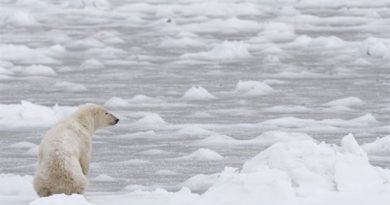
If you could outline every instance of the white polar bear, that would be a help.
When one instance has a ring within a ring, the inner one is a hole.
[[[92,138],[96,130],[107,126],[117,124],[119,120],[112,114],[107,111],[104,107],[94,104],[86,104],[79,107],[79,109],[68,118],[59,123],[49,130],[44,137],[39,147],[38,162],[38,166],[36,174],[34,178],[34,188],[40,197],[63,193],[70,195],[73,193],[81,194],[85,190],[87,183],[87,177],[91,155],[92,142]]]

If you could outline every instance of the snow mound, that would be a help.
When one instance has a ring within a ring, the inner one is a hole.
[[[365,55],[370,56],[376,58],[384,58],[389,59],[390,57],[390,40],[388,39],[373,38],[369,38],[364,41],[363,42],[361,47],[362,51]]]
[[[103,104],[106,106],[109,107],[126,107],[130,106],[130,103],[123,99],[118,97],[113,97],[111,98]]]
[[[312,110],[304,106],[294,106],[282,105],[280,106],[275,106],[267,108],[261,109],[266,112],[279,113],[304,113],[309,112]]]
[[[99,69],[104,68],[104,64],[99,61],[95,59],[88,59],[84,61],[80,66],[80,68],[85,69]]]
[[[51,125],[57,122],[66,116],[69,116],[75,109],[75,107],[60,107],[56,105],[52,108],[40,105],[34,104],[30,102],[26,101],[21,101],[21,104],[0,104],[0,127],[13,128],[21,127],[42,126],[46,127]]]
[[[22,176],[10,174],[0,174],[0,185],[1,183],[0,190],[0,195],[3,196],[16,196],[31,195],[35,196],[35,192],[32,186],[32,182],[33,178],[32,176]]]
[[[238,140],[229,136],[225,135],[217,134],[213,134],[215,135],[211,135],[203,139],[198,141],[197,143],[201,145],[212,146],[216,146],[233,145],[240,144],[242,140]]]
[[[41,65],[31,65],[33,66],[26,67],[21,70],[21,74],[24,75],[34,75],[49,76],[53,76],[57,74],[52,68],[47,66]]]
[[[289,41],[295,39],[296,36],[294,27],[291,25],[279,22],[268,22],[263,24],[263,31],[258,34],[258,37],[269,39],[269,40],[274,42]]]
[[[205,136],[213,134],[215,134],[215,132],[205,129],[195,125],[190,125],[186,126],[177,131],[176,134],[180,135],[193,136]]]
[[[268,85],[265,83],[257,81],[242,81],[240,80],[236,85],[235,91],[238,93],[250,96],[264,95],[267,94],[274,92],[273,88],[272,88]]]
[[[222,156],[218,153],[212,150],[204,148],[201,148],[188,155],[182,157],[176,158],[174,159],[177,160],[188,160],[205,161],[216,161],[221,160],[225,157]]]
[[[18,10],[13,12],[9,15],[3,20],[6,25],[9,25],[17,27],[34,27],[39,25],[39,23],[36,19],[30,12],[22,10]]]
[[[137,123],[142,124],[164,124],[166,123],[158,114],[154,113],[147,115],[141,119],[137,121]]]
[[[348,107],[352,106],[356,106],[364,104],[364,101],[359,98],[355,97],[345,97],[347,98],[337,99],[324,104],[326,106],[344,106]]]
[[[216,97],[208,92],[206,89],[200,86],[192,86],[191,88],[186,91],[182,98],[186,100],[207,100],[216,99]]]
[[[229,60],[236,59],[247,58],[252,56],[244,44],[245,43],[234,41],[224,41],[223,43],[215,45],[213,47],[211,50],[206,52],[192,53],[183,54],[180,58],[191,58],[209,60]]]
[[[194,176],[184,181],[181,185],[183,187],[188,187],[191,191],[196,192],[206,191],[208,189],[214,184],[218,181],[219,175],[219,173],[215,174],[209,174],[211,175],[199,174]]]
[[[152,97],[151,97],[144,95],[136,95],[134,96],[130,99],[129,100],[130,103],[137,104],[159,104],[164,103],[164,101],[160,99]]]
[[[58,61],[48,56],[47,53],[39,49],[34,49],[23,45],[5,44],[0,44],[0,54],[1,52],[0,59],[3,60],[10,61],[12,62],[38,64],[40,63],[45,64],[49,64],[58,63]]]
[[[73,8],[81,9],[84,8],[92,8],[103,9],[107,9],[111,8],[111,4],[106,0],[69,0],[66,5],[66,7]]]
[[[87,201],[83,195],[74,194],[70,195],[60,194],[56,194],[58,195],[51,195],[53,196],[39,198],[31,202],[30,205],[75,205],[93,205]]]
[[[168,176],[172,175],[176,175],[179,173],[170,170],[164,169],[162,169],[155,172],[156,175],[163,175]]]
[[[101,174],[97,176],[92,179],[94,181],[105,182],[109,182],[116,181],[116,179],[108,175],[104,174]]]
[[[383,190],[388,194],[390,175],[389,171],[370,165],[367,159],[351,134],[350,135],[343,138],[341,147],[322,143],[316,143],[312,141],[306,141],[275,144],[243,164],[243,169],[239,172],[232,168],[228,168],[220,174],[218,181],[203,194],[197,204],[245,204],[249,205],[260,204],[326,204],[330,203],[341,204],[361,204],[361,199],[371,199],[376,204],[386,204],[385,199],[389,197],[383,195]]]
[[[148,155],[165,155],[170,154],[170,152],[159,149],[148,149],[150,150],[146,150],[139,153],[139,154]]]
[[[390,135],[386,136],[385,137],[376,139],[375,141],[370,143],[366,143],[362,145],[363,149],[370,155],[382,156],[386,156],[390,155]]]

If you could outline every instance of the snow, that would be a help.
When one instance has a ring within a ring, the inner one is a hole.
[[[333,100],[329,102],[324,104],[324,105],[329,106],[347,106],[345,107],[358,106],[364,104],[364,101],[356,97],[347,97],[345,98]]]
[[[373,142],[363,144],[362,147],[368,154],[375,156],[386,156],[390,154],[390,135],[389,135],[382,138],[379,138],[377,139]]]
[[[369,201],[381,205],[387,205],[390,176],[390,171],[371,165],[365,152],[357,143],[354,136],[350,134],[342,138],[340,146],[309,140],[290,142],[279,142],[269,147],[244,163],[240,172],[235,168],[227,167],[220,173],[208,175],[196,175],[183,182],[182,186],[187,186],[194,191],[206,191],[200,195],[193,193],[186,188],[176,192],[168,192],[162,189],[152,189],[148,187],[137,185],[130,185],[123,189],[128,194],[93,195],[87,196],[88,201],[81,195],[75,195],[67,196],[62,194],[43,198],[35,199],[32,188],[31,177],[22,177],[15,175],[0,175],[2,186],[12,183],[13,189],[0,190],[3,195],[14,196],[28,196],[33,201],[29,204],[106,204],[114,200],[116,204],[125,204],[138,202],[134,204],[166,204],[168,199],[170,205],[181,204],[185,202],[192,204],[236,204],[241,203],[250,204],[326,204],[330,203],[337,204],[365,204]]]
[[[125,107],[130,105],[130,103],[123,99],[119,97],[113,97],[111,98],[107,101],[106,101],[104,105],[108,107]]]
[[[208,92],[206,89],[201,86],[193,86],[185,92],[182,98],[185,100],[193,100],[197,101],[202,100],[209,100],[216,99],[216,97]]]
[[[270,86],[265,83],[257,81],[242,81],[240,80],[236,85],[235,91],[238,93],[249,96],[254,96],[268,94],[274,92],[274,91]]]
[[[116,204],[162,204],[175,205],[256,204],[279,205],[283,204],[388,205],[390,200],[389,147],[389,101],[387,95],[389,86],[390,44],[388,28],[390,13],[388,0],[339,1],[335,0],[263,0],[259,1],[227,0],[186,0],[178,1],[156,0],[141,1],[77,0],[0,0],[0,174],[0,204],[10,205],[35,204]],[[36,156],[41,138],[52,125],[70,114],[80,105],[88,102],[104,105],[121,120],[118,125],[99,130],[94,138],[88,186],[84,195],[61,196],[39,199],[30,184],[36,168]]]
[[[30,203],[30,205],[65,205],[69,204],[76,205],[91,205],[93,204],[89,203],[85,197],[81,195],[75,194],[68,196],[64,194],[59,194],[61,195],[55,195],[38,199]]]
[[[188,53],[181,55],[181,58],[191,58],[209,60],[231,60],[244,58],[248,58],[252,56],[246,47],[243,43],[244,42],[230,41],[225,41],[220,44],[218,44],[214,45],[212,49],[208,51],[204,52],[192,53]]]
[[[39,26],[39,22],[36,19],[30,12],[23,10],[18,10],[14,11],[5,18],[5,20],[3,20],[6,25],[9,25],[17,27],[32,27]]]
[[[14,127],[22,127],[41,126],[46,127],[51,125],[57,122],[70,114],[77,108],[73,107],[61,107],[57,105],[53,107],[48,107],[31,103],[27,101],[21,101],[21,104],[0,104],[0,124],[2,127],[6,127],[10,128]]]
[[[101,174],[91,179],[94,181],[105,182],[111,182],[116,180],[116,179],[108,175],[104,174]]]
[[[83,8],[90,8],[105,9],[109,9],[111,6],[109,2],[110,1],[104,0],[69,0],[66,5],[67,7],[72,8],[82,9]]]
[[[177,160],[187,160],[204,161],[215,161],[222,160],[224,157],[218,153],[212,150],[205,148],[201,148],[195,151],[190,154],[177,158],[174,159]]]

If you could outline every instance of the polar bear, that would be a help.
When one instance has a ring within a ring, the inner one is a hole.
[[[34,178],[33,184],[35,190],[40,197],[49,196],[53,194],[59,194],[63,193],[69,195],[73,193],[81,194],[85,190],[87,183],[87,176],[89,169],[89,165],[91,157],[91,143],[93,135],[96,130],[110,125],[114,125],[118,123],[119,119],[109,112],[103,107],[95,104],[89,103],[79,107],[79,109],[68,118],[60,122],[48,131],[42,140],[39,146],[38,161],[37,171]]]

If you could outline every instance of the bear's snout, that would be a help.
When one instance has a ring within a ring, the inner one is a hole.
[[[115,120],[115,124],[116,124],[120,121],[119,120],[117,117]]]

